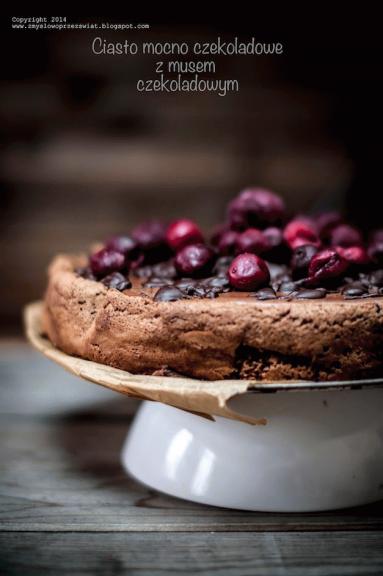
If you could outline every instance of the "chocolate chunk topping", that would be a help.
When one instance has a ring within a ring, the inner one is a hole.
[[[154,297],[155,302],[156,301],[169,302],[184,298],[183,292],[175,286],[164,286],[157,291]]]
[[[369,277],[369,281],[372,285],[377,286],[383,286],[383,272],[382,268],[371,273]]]
[[[177,281],[176,280],[176,285],[180,290],[184,290],[190,288],[188,287],[194,286],[197,284],[197,280],[196,280],[189,278],[183,278]]]
[[[114,272],[103,278],[101,281],[106,287],[116,289],[120,291],[126,290],[132,286],[130,281],[122,274],[118,272]]]
[[[229,256],[224,256],[219,258],[218,258],[213,268],[213,273],[217,275],[218,276],[226,276],[229,267],[233,259],[233,257]]]
[[[289,271],[287,266],[286,265],[278,264],[270,262],[267,262],[267,263],[269,270],[271,281],[276,281],[291,280],[291,276],[289,275]]]
[[[273,289],[271,288],[264,288],[257,291],[256,296],[258,300],[263,300],[276,299],[276,295]]]
[[[153,275],[153,270],[152,266],[146,265],[147,266],[142,266],[134,269],[134,272],[133,272],[135,276],[142,279],[149,278]]]
[[[290,281],[283,281],[279,287],[279,291],[287,294],[295,291],[296,289],[296,285],[294,282]]]
[[[219,289],[219,291],[229,291],[230,289],[230,284],[228,278],[225,276],[215,276],[204,279],[199,283],[203,285],[203,286],[210,287],[210,288]]]
[[[189,296],[205,297],[206,296],[208,291],[204,286],[199,284],[194,284],[196,285],[190,285],[185,287],[182,291],[185,294]]]
[[[342,291],[343,296],[347,299],[352,298],[360,297],[366,294],[367,290],[366,286],[361,282],[352,282],[354,283],[350,283],[343,288]]]
[[[314,289],[308,289],[299,291],[296,295],[297,300],[298,299],[317,299],[324,298],[326,295],[326,289],[322,288],[318,288]]]
[[[82,277],[82,278],[90,280],[96,280],[96,278],[91,269],[89,266],[85,266],[87,267],[80,267],[75,269],[75,273]]]
[[[173,260],[165,262],[161,262],[152,266],[152,275],[157,277],[164,278],[168,278],[172,279],[176,278],[177,274],[173,261],[171,261]]]
[[[318,247],[311,245],[303,245],[296,248],[293,253],[291,261],[291,267],[293,271],[294,278],[302,278],[307,276],[308,269],[310,262],[314,255],[318,252]]]
[[[168,278],[154,277],[150,277],[143,285],[143,287],[148,288],[158,288],[166,286],[173,284],[172,280]]]

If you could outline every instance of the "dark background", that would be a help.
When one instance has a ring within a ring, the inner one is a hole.
[[[362,11],[339,10],[321,5],[283,13],[273,4],[268,15],[256,10],[250,15],[218,12],[206,22],[153,16],[101,17],[68,17],[72,21],[148,22],[150,31],[125,32],[81,31],[12,31],[5,17],[1,39],[0,143],[2,152],[0,185],[1,201],[0,230],[1,255],[0,312],[3,331],[18,331],[22,304],[40,297],[44,288],[46,266],[54,253],[84,250],[94,241],[123,231],[144,218],[159,216],[169,219],[183,214],[198,219],[206,229],[223,218],[225,203],[243,187],[252,184],[270,187],[284,196],[291,210],[306,211],[340,206],[354,222],[365,228],[382,225],[378,168],[381,160],[380,115],[381,58],[379,17],[366,6]],[[213,94],[141,94],[136,91],[136,80],[154,76],[155,57],[96,56],[91,53],[91,40],[97,35],[116,41],[129,37],[133,41],[194,41],[236,36],[284,43],[284,56],[240,56],[215,58],[219,77],[239,79],[241,91],[223,97]]]

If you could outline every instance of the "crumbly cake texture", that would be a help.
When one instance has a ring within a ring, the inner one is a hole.
[[[377,298],[350,300],[325,298],[318,300],[278,300],[260,301],[248,294],[224,294],[215,299],[182,299],[171,302],[154,301],[150,290],[135,288],[122,292],[107,288],[100,282],[95,282],[78,276],[74,270],[84,260],[67,256],[57,256],[50,266],[43,321],[44,330],[54,345],[68,354],[126,370],[133,373],[170,375],[175,373],[195,378],[211,380],[234,378],[277,381],[282,380],[339,380],[383,376],[383,299]]]

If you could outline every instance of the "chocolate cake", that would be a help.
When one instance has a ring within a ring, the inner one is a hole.
[[[114,237],[90,256],[57,256],[51,265],[45,300],[44,327],[53,344],[67,353],[126,370],[133,373],[170,375],[179,374],[207,380],[234,378],[265,380],[339,380],[383,376],[383,231],[376,231],[366,240],[358,229],[344,222],[339,214],[329,213],[286,220],[284,202],[273,193],[262,189],[247,189],[230,203],[227,222],[207,242],[197,225],[189,220],[179,220],[167,226],[156,220],[137,226],[130,235]]]

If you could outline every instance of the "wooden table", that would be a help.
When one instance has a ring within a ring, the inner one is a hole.
[[[242,512],[203,506],[165,496],[144,487],[126,476],[118,460],[121,446],[138,403],[97,386],[74,378],[18,341],[2,341],[0,348],[0,383],[1,441],[0,574],[25,576],[47,574],[147,575],[166,574],[310,575],[383,574],[383,504],[344,511],[315,514],[275,514]]]

